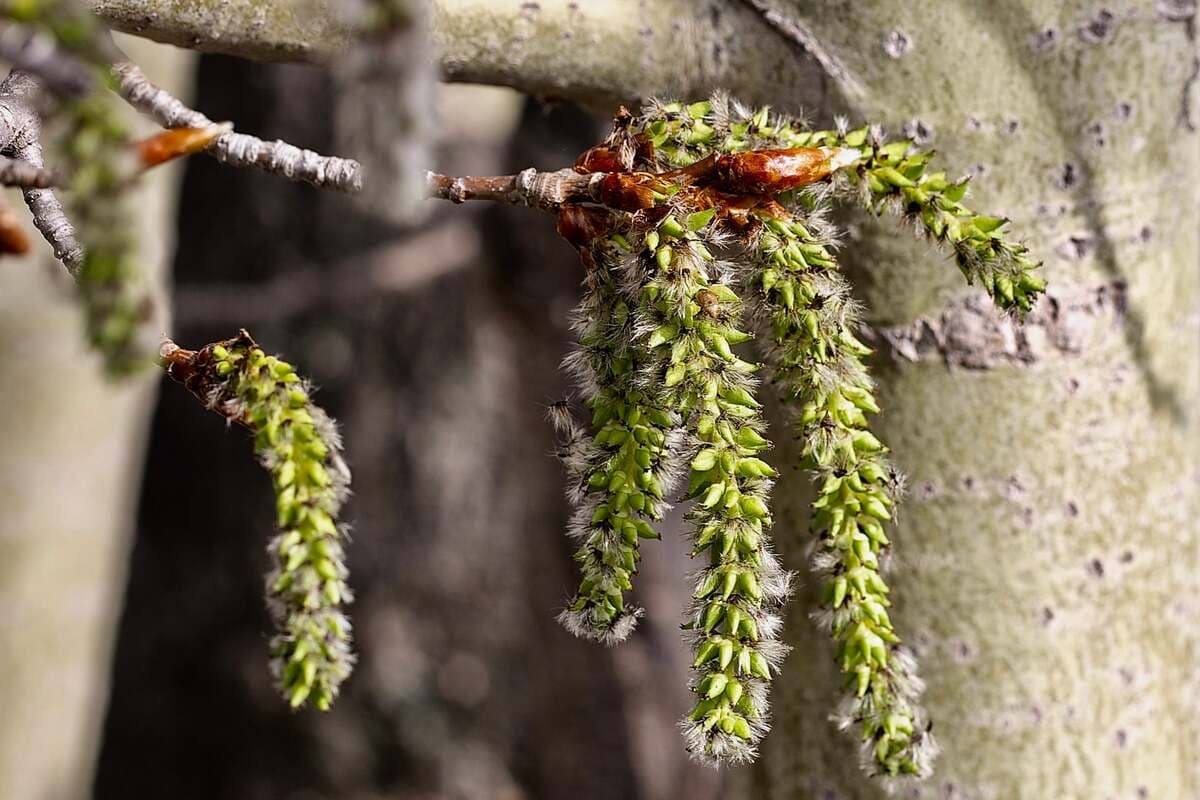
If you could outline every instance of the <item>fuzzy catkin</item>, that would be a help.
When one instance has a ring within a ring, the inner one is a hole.
[[[789,592],[790,576],[778,564],[769,546],[769,495],[775,470],[759,457],[768,447],[753,375],[759,366],[741,359],[731,348],[751,338],[739,327],[742,305],[729,279],[729,268],[716,260],[703,240],[715,234],[712,212],[703,209],[686,214],[683,225],[670,214],[641,239],[644,249],[640,265],[646,277],[642,308],[658,356],[651,379],[661,384],[666,402],[681,413],[693,452],[685,497],[697,500],[687,515],[694,554],[708,561],[696,577],[693,600],[684,623],[694,650],[692,690],[699,698],[681,725],[689,751],[699,760],[736,763],[751,760],[769,724],[768,690],[772,672],[778,668],[787,649],[777,640],[782,621],[776,611]]]
[[[803,464],[821,485],[809,524],[820,543],[813,569],[824,578],[824,612],[818,616],[830,629],[839,666],[846,677],[848,693],[837,718],[843,727],[854,727],[863,744],[863,764],[868,773],[927,776],[937,749],[918,701],[923,686],[887,615],[888,589],[879,569],[889,543],[882,524],[891,519],[897,481],[884,460],[885,448],[870,432],[865,414],[879,412],[863,359],[870,351],[856,339],[857,310],[829,248],[796,215],[803,206],[818,211],[823,197],[791,191],[776,196],[777,203],[754,210],[745,249],[750,287],[759,297],[759,313],[768,319],[767,354],[787,402],[797,408]],[[697,147],[695,127],[700,122],[702,136],[722,143],[710,149],[715,152],[829,144],[822,136],[809,141],[799,121],[740,110],[718,97],[707,106],[691,106],[688,115],[664,116],[665,145],[673,138],[689,158]],[[861,184],[873,187],[870,163]],[[811,225],[820,224],[819,212],[807,218]],[[837,140],[842,147],[865,142]],[[893,151],[907,153],[907,143]]]
[[[574,506],[569,533],[581,543],[574,557],[582,576],[579,588],[558,619],[573,634],[612,645],[628,637],[643,610],[624,601],[640,559],[640,540],[661,538],[655,526],[667,507],[664,498],[674,485],[680,441],[677,416],[655,401],[653,390],[642,385],[638,374],[649,354],[635,330],[636,317],[620,286],[622,260],[628,256],[628,242],[619,235],[614,238],[599,237],[586,246],[589,271],[585,295],[572,320],[579,344],[564,364],[576,378],[591,413],[592,436],[587,437],[562,405],[552,409],[552,418],[562,438],[559,453],[571,478],[567,494]]]
[[[291,365],[265,353],[256,346],[235,340],[211,349],[215,373],[224,380],[210,388],[209,402],[253,429],[255,453],[270,473],[276,494],[276,520],[279,531],[267,547],[274,566],[266,579],[267,603],[277,630],[271,641],[272,669],[283,697],[294,707],[308,703],[327,711],[352,669],[351,626],[342,608],[353,599],[348,585],[343,542],[346,534],[338,522],[338,514],[349,490],[350,474],[341,455],[341,439],[332,420],[310,400],[310,390]]]
[[[865,769],[888,776],[929,774],[937,748],[918,700],[923,689],[910,654],[902,648],[888,615],[889,591],[880,569],[890,544],[883,525],[892,519],[900,482],[886,460],[886,448],[870,431],[867,415],[880,411],[862,359],[871,352],[854,336],[858,314],[827,243],[812,233],[822,224],[813,214],[802,220],[798,214],[789,218],[768,218],[752,246],[755,282],[770,329],[770,359],[787,403],[795,408],[803,462],[820,486],[809,526],[820,544],[813,561],[814,572],[823,577],[823,610],[817,617],[829,630],[835,642],[835,656],[846,679],[848,695],[838,715],[839,724],[861,736]]]

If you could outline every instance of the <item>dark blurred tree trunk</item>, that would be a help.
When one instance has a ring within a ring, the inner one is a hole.
[[[545,405],[565,392],[556,367],[567,347],[566,313],[576,299],[580,268],[547,219],[523,209],[437,209],[436,218],[419,230],[399,230],[366,218],[346,199],[197,159],[190,163],[180,209],[177,341],[194,345],[229,335],[244,323],[264,345],[303,366],[321,388],[318,400],[341,421],[356,482],[347,517],[354,523],[351,563],[360,665],[332,714],[292,714],[275,695],[267,674],[261,585],[272,506],[268,481],[251,459],[248,440],[172,386],[158,406],[96,791],[98,798],[153,797],[168,789],[175,798],[279,798],[304,788],[308,797],[588,798],[710,797],[715,774],[687,768],[672,730],[686,703],[683,656],[673,622],[685,588],[677,567],[648,569],[641,588],[661,620],[619,653],[572,639],[552,621],[574,581],[553,441],[541,417]],[[200,70],[197,104],[216,119],[238,119],[239,127],[320,149],[330,140],[330,89],[323,74],[300,67],[266,67],[206,56]],[[576,112],[528,107],[518,139],[547,149],[532,152],[485,131],[468,142],[447,141],[438,166],[451,172],[485,172],[529,164],[557,168],[597,138],[596,122]],[[654,557],[679,558],[678,545]]]

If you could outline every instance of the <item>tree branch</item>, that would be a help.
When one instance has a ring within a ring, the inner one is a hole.
[[[61,202],[51,188],[24,188],[23,197],[30,211],[35,226],[51,246],[55,255],[64,265],[73,277],[78,277],[84,261],[84,251],[77,238],[74,226],[70,221]],[[43,166],[41,143],[35,140],[19,151],[21,159],[37,167]]]
[[[427,197],[461,203],[470,200],[485,200],[514,205],[527,205],[546,210],[554,210],[564,203],[579,202],[599,202],[598,188],[606,173],[581,174],[569,169],[552,172],[539,172],[532,167],[514,175],[487,177],[452,177],[432,172],[426,174]]]
[[[14,68],[0,84],[0,151],[16,158],[19,162],[8,160],[13,169],[32,169],[45,173],[40,140],[41,120],[33,104],[33,98],[38,90],[38,80],[28,73]],[[62,205],[51,189],[40,185],[35,181],[23,187],[23,197],[32,214],[34,224],[72,275],[77,275],[83,264],[83,251]]]
[[[723,87],[749,103],[774,103],[792,107],[815,104],[822,91],[823,69],[815,59],[805,57],[793,40],[784,38],[756,8],[723,0],[612,0],[602,3],[543,0],[535,4],[517,0],[429,0],[431,32],[446,80],[510,86],[541,97],[570,99],[608,113],[620,102],[634,102],[657,94],[696,98]],[[192,0],[187,3],[152,3],[147,0],[87,0],[87,5],[114,29],[187,48],[270,61],[326,61],[352,41],[352,32],[336,12],[335,0]]]
[[[263,61],[319,61],[348,44],[352,37],[335,12],[337,0],[193,0],[187,2],[161,2],[153,0],[84,0],[84,4],[115,30],[202,52],[226,54]]]
[[[25,160],[0,156],[0,185],[34,189],[44,189],[50,187],[55,181],[55,177],[52,171],[33,164]]]
[[[357,161],[331,156],[324,156],[309,150],[299,148],[282,141],[267,142],[249,135],[229,132],[220,136],[205,151],[221,162],[234,167],[252,167],[296,181],[302,181],[321,188],[331,188],[348,192],[358,191],[362,185],[362,171]],[[112,67],[118,78],[120,93],[132,106],[167,128],[209,128],[215,124],[202,113],[190,108],[165,90],[152,83],[135,64],[123,60]]]

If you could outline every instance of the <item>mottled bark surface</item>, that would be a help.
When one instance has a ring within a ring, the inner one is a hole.
[[[120,603],[155,376],[146,375],[118,388],[105,381],[96,355],[85,346],[81,317],[69,276],[30,225],[35,256],[23,259],[6,258],[0,265],[0,433],[5,451],[0,463],[0,601],[6,609],[0,627],[0,705],[5,713],[0,729],[0,797],[40,800],[71,800],[87,796],[107,694],[112,643]],[[159,281],[172,244],[171,200],[178,173],[171,167],[148,176],[137,195],[141,208],[142,262],[154,283]],[[186,54],[132,41],[129,46],[156,79],[179,89],[188,70]],[[7,202],[20,207],[20,194],[9,194]]]
[[[910,478],[911,494],[895,537],[896,627],[917,649],[943,753],[933,780],[913,796],[980,798],[1040,797],[1191,798],[1200,793],[1197,759],[1198,579],[1196,416],[1200,308],[1197,177],[1200,168],[1194,104],[1194,24],[1170,13],[1174,4],[1003,3],[929,4],[809,2],[777,5],[800,18],[867,91],[859,100],[841,101],[854,119],[875,119],[928,141],[945,163],[978,173],[973,205],[1010,216],[1045,262],[1050,290],[1030,326],[1018,334],[967,296],[954,269],[939,255],[895,237],[890,220],[860,222],[845,255],[875,324],[915,346],[884,347],[877,361],[881,389],[881,434]],[[790,619],[794,646],[775,701],[777,721],[756,776],[755,798],[853,798],[883,796],[860,776],[826,717],[836,681],[826,644],[804,615],[816,602],[814,581],[806,580]],[[801,564],[803,537],[782,535],[792,564]],[[801,498],[804,481],[797,480],[778,491],[781,503]]]

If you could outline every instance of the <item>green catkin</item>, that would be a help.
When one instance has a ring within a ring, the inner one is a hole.
[[[814,235],[821,222],[813,216],[766,220],[753,246],[754,282],[768,317],[773,347],[770,357],[786,401],[797,409],[803,466],[812,472],[819,486],[810,528],[820,544],[813,561],[814,571],[823,577],[822,612],[817,616],[835,640],[835,655],[845,679],[848,696],[837,717],[841,726],[858,732],[863,743],[863,760],[866,771],[887,776],[928,775],[937,749],[918,701],[923,688],[910,653],[901,647],[888,615],[889,589],[880,573],[890,545],[884,526],[893,517],[899,482],[886,460],[887,448],[870,432],[867,415],[880,411],[862,359],[871,352],[854,336],[858,314],[827,244]]]
[[[681,412],[693,451],[685,497],[696,501],[688,514],[695,555],[707,561],[695,580],[694,601],[684,624],[693,641],[696,703],[681,724],[689,751],[699,760],[737,763],[753,759],[758,742],[768,729],[768,686],[787,649],[777,638],[782,623],[777,611],[789,591],[790,574],[781,569],[769,547],[769,497],[775,470],[759,457],[769,448],[759,403],[754,396],[756,365],[739,358],[731,348],[751,338],[739,326],[742,310],[739,297],[705,241],[717,247],[712,213],[704,209],[683,217],[683,223],[668,215],[654,230],[659,242],[644,242],[642,266],[649,278],[643,293],[642,312],[657,344],[658,361],[653,378],[661,383],[667,403]]]
[[[643,610],[624,602],[640,559],[640,540],[661,538],[655,526],[667,508],[664,498],[673,484],[680,439],[677,416],[661,406],[637,378],[648,352],[636,330],[631,305],[620,288],[620,262],[630,256],[628,243],[619,235],[612,239],[600,238],[589,245],[590,267],[587,292],[572,321],[580,343],[564,364],[576,376],[592,415],[590,440],[572,420],[563,403],[552,408],[552,418],[562,438],[559,453],[571,477],[568,496],[575,508],[568,532],[581,543],[574,557],[582,576],[579,589],[559,616],[559,622],[573,634],[612,645],[625,639],[633,629]]]
[[[862,155],[844,175],[863,205],[876,213],[892,211],[913,220],[921,231],[940,246],[951,251],[960,270],[970,284],[978,281],[1000,309],[1022,313],[1029,311],[1047,284],[1036,272],[1041,265],[1031,259],[1027,247],[1005,238],[1003,229],[1008,219],[975,213],[962,203],[968,188],[969,179],[949,180],[944,172],[926,172],[933,153],[919,151],[907,140],[886,142],[878,128],[861,128],[850,131],[843,126],[836,131],[823,131],[795,136],[796,146],[835,146],[857,149]]]
[[[1020,314],[1030,309],[1047,285],[1037,272],[1041,264],[1032,259],[1026,247],[1005,237],[1007,219],[975,213],[963,203],[970,179],[949,180],[944,172],[926,171],[934,153],[917,149],[910,140],[886,141],[876,125],[852,130],[841,119],[836,130],[811,131],[797,118],[772,113],[767,106],[751,112],[721,93],[708,100],[690,104],[650,102],[638,126],[654,146],[654,170],[664,170],[687,166],[713,153],[734,153],[749,150],[802,147],[840,147],[858,150],[858,157],[835,175],[829,186],[833,200],[851,200],[876,213],[895,212],[915,222],[912,227],[951,253],[969,283],[979,282],[999,308]]]
[[[345,532],[338,522],[339,510],[349,492],[350,475],[341,455],[341,441],[334,422],[310,400],[311,390],[290,364],[263,352],[244,331],[240,337],[201,350],[180,375],[173,366],[168,370],[221,414],[253,430],[255,454],[271,475],[276,497],[276,519],[279,532],[267,546],[274,565],[266,580],[267,604],[277,631],[270,644],[272,670],[284,699],[294,708],[308,704],[327,711],[353,667],[350,624],[342,608],[351,601],[343,544]]]
[[[696,555],[705,555],[707,564],[697,577],[694,603],[684,624],[694,642],[697,703],[682,724],[689,750],[701,761],[749,761],[768,724],[767,685],[787,649],[776,638],[782,622],[776,612],[788,590],[790,576],[779,567],[768,546],[768,499],[774,470],[759,457],[768,448],[752,376],[759,367],[740,358],[731,349],[751,338],[738,327],[742,305],[724,274],[730,265],[719,263],[708,248],[721,246],[713,209],[692,210],[680,204],[677,215],[613,213],[608,220],[616,232],[594,241],[584,261],[592,264],[584,300],[575,318],[581,346],[566,362],[583,384],[593,415],[594,438],[587,443],[561,408],[555,409],[555,423],[568,435],[560,451],[575,477],[579,504],[572,531],[584,541],[576,557],[585,574],[581,590],[559,618],[574,632],[609,642],[622,638],[632,626],[631,612],[619,598],[630,564],[636,564],[637,519],[621,518],[612,510],[626,508],[624,477],[613,477],[638,458],[642,481],[653,481],[669,492],[680,450],[691,452],[687,498],[698,498],[689,516]],[[651,492],[640,512],[647,530],[658,515],[661,492]],[[627,533],[622,542],[611,527],[614,518]],[[624,450],[631,438],[646,453]]]
[[[708,564],[697,576],[694,601],[684,624],[694,642],[697,703],[682,724],[688,749],[700,760],[736,762],[749,760],[767,726],[766,687],[786,648],[775,639],[781,622],[775,611],[786,594],[790,577],[779,568],[767,546],[768,497],[774,470],[758,457],[767,447],[752,377],[758,367],[737,357],[731,349],[750,337],[738,328],[741,305],[705,242],[717,237],[711,210],[690,211],[680,206],[678,215],[633,215],[621,236],[636,254],[621,266],[627,297],[636,302],[634,343],[649,354],[641,368],[640,386],[659,387],[659,404],[678,414],[691,456],[686,497],[698,499],[689,515],[696,555],[705,555]]]
[[[68,127],[61,144],[64,165],[69,176],[67,208],[85,252],[76,280],[84,311],[86,335],[90,344],[101,353],[107,371],[113,378],[139,371],[152,363],[154,338],[145,324],[151,314],[151,302],[142,283],[128,197],[130,141],[125,124],[113,103],[114,94],[95,92],[63,105]],[[103,77],[107,82],[112,77],[106,70]]]
[[[902,647],[888,615],[889,589],[880,571],[891,547],[884,525],[893,518],[901,481],[886,460],[887,448],[871,433],[866,415],[879,412],[863,359],[871,352],[855,336],[859,314],[832,253],[821,215],[826,198],[858,197],[872,211],[895,210],[916,220],[931,239],[951,250],[968,282],[979,281],[1000,308],[1020,313],[1029,309],[1045,286],[1025,248],[1002,237],[1003,219],[975,214],[962,204],[967,181],[949,182],[942,173],[926,173],[930,154],[917,152],[905,141],[885,144],[876,130],[809,132],[796,120],[774,116],[766,109],[751,113],[719,96],[697,104],[653,104],[638,125],[654,146],[654,171],[684,167],[715,153],[811,146],[854,148],[859,154],[822,189],[776,195],[779,206],[759,213],[746,243],[747,281],[769,330],[769,361],[790,405],[797,408],[803,461],[820,486],[810,524],[819,543],[813,569],[824,578],[822,611],[815,616],[831,633],[848,694],[835,719],[861,739],[864,770],[888,778],[929,775],[938,748],[919,700],[923,688],[910,653]]]
[[[59,146],[62,170],[68,177],[66,206],[84,252],[75,277],[83,309],[87,341],[102,355],[106,372],[114,378],[132,373],[153,364],[154,335],[146,326],[152,307],[137,263],[133,216],[127,197],[131,173],[130,134],[110,89],[117,88],[111,65],[116,56],[106,31],[92,15],[72,0],[0,0],[0,15],[48,30],[63,50],[90,66],[94,76],[91,88],[81,94],[59,96],[66,127]]]

